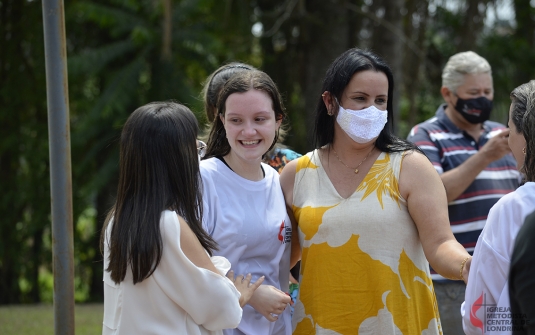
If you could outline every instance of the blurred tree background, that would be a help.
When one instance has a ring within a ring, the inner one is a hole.
[[[239,61],[249,63],[267,72],[279,86],[288,108],[291,130],[285,144],[304,154],[311,149],[312,114],[320,96],[321,82],[327,67],[335,57],[350,47],[368,48],[383,56],[390,63],[396,78],[394,101],[397,133],[404,138],[411,126],[432,116],[440,103],[441,70],[449,57],[459,51],[473,50],[488,59],[493,69],[495,92],[493,119],[506,124],[511,89],[535,77],[535,0],[196,0],[65,0],[72,150],[76,301],[102,301],[102,259],[99,249],[99,236],[104,218],[114,199],[118,164],[117,140],[123,123],[135,108],[150,101],[174,99],[187,105],[196,113],[201,124],[206,122],[199,93],[206,77],[224,62]],[[39,0],[0,0],[0,154],[0,304],[50,302],[52,298],[50,201],[47,120],[42,5]]]

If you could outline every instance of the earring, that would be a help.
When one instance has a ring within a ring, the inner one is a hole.
[[[333,116],[334,113],[329,110],[328,109],[327,113],[329,116]],[[321,97],[325,97],[327,95],[324,93],[320,95],[323,96]]]
[[[526,154],[526,148],[525,146],[522,150],[522,152],[525,156]]]

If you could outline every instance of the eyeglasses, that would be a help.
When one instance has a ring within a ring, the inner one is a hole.
[[[200,140],[197,140],[197,148],[198,154],[200,158],[203,158],[206,153],[206,147],[207,147],[206,143]]]

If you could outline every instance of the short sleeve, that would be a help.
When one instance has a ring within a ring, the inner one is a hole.
[[[212,189],[213,187],[212,181],[208,172],[203,170],[202,164],[201,166],[202,186],[203,217],[202,220],[202,225],[204,230],[211,236],[212,236],[215,229],[215,215],[216,206],[210,202],[214,201],[211,196],[217,193]]]
[[[437,145],[435,141],[431,137],[427,129],[420,124],[412,128],[407,138],[407,140],[413,143],[421,149],[425,154],[431,162],[434,167],[440,174],[444,172],[441,161],[441,156],[440,149]]]

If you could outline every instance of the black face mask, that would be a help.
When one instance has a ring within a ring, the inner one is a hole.
[[[458,97],[457,104],[456,102],[455,108],[464,118],[464,119],[470,123],[475,124],[481,123],[488,120],[493,106],[493,102],[485,97],[481,97],[473,99],[467,99],[465,100]]]

